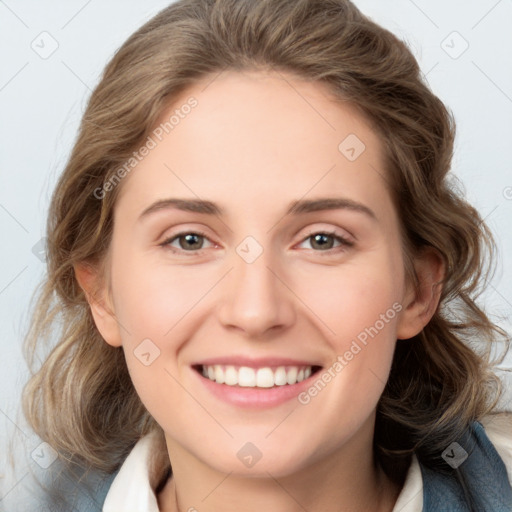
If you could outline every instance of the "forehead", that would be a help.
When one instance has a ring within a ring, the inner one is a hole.
[[[140,208],[157,196],[200,197],[241,207],[247,211],[260,208],[264,197],[267,206],[281,205],[303,197],[338,195],[355,200],[374,203],[388,198],[383,168],[382,143],[355,107],[347,102],[336,101],[324,83],[304,81],[288,74],[272,72],[230,72],[206,77],[183,91],[162,114],[151,135],[154,147],[136,166],[122,185],[120,200],[126,195],[130,195],[130,203],[139,203]]]

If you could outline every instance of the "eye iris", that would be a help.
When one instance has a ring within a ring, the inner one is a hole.
[[[202,243],[202,236],[194,233],[190,233],[190,234],[180,236],[179,239],[181,248],[186,250],[187,249],[197,249],[201,248]],[[189,245],[185,245],[181,242],[186,239],[186,244],[188,244]]]
[[[321,234],[321,233],[312,236],[312,247],[315,248],[315,244],[320,244],[316,246],[321,249],[328,249],[332,248],[333,244],[333,238],[331,235],[325,234]]]

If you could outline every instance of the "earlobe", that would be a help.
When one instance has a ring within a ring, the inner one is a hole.
[[[414,266],[418,280],[417,287],[412,283],[408,283],[408,291],[405,298],[403,310],[397,326],[397,339],[408,339],[419,334],[432,318],[439,304],[442,288],[442,283],[445,273],[445,266],[441,255],[433,248],[430,247],[423,250],[420,256],[415,259]]]
[[[110,345],[114,347],[118,347],[122,345],[119,326],[110,300],[106,283],[100,283],[100,279],[97,269],[86,263],[74,264],[74,270],[77,281],[84,293],[90,308],[96,327],[105,341]]]

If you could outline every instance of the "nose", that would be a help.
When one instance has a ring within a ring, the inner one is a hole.
[[[292,325],[295,320],[295,310],[293,302],[294,294],[287,284],[285,273],[279,270],[279,266],[270,260],[270,251],[265,251],[252,263],[247,262],[237,254],[234,254],[234,267],[226,278],[221,292],[222,296],[218,311],[219,320],[225,328],[236,329],[242,332],[248,338],[261,338],[272,333],[279,332]]]

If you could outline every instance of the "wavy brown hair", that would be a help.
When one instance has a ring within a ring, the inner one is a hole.
[[[404,469],[411,453],[415,452],[422,463],[436,467],[442,451],[474,421],[490,411],[497,402],[500,381],[493,372],[489,353],[492,342],[506,334],[492,323],[475,300],[490,274],[485,262],[494,255],[493,237],[476,210],[465,201],[449,177],[455,133],[454,117],[430,89],[410,49],[393,34],[366,18],[349,0],[181,0],[164,9],[129,38],[110,61],[89,100],[72,153],[52,197],[47,228],[48,277],[42,285],[24,350],[33,373],[24,390],[23,410],[34,430],[62,455],[109,473],[116,469],[139,438],[152,430],[162,431],[141,402],[131,382],[122,348],[113,348],[102,340],[93,320],[86,298],[75,277],[74,266],[80,263],[102,266],[113,230],[113,211],[122,182],[99,201],[97,192],[144,141],[173,99],[193,83],[226,70],[268,70],[326,84],[336,99],[353,104],[378,134],[385,150],[384,172],[399,216],[408,279],[414,280],[413,257],[426,246],[437,250],[446,268],[440,304],[428,325],[415,338],[398,341],[388,382],[378,405],[375,438],[376,455],[391,476],[392,466]],[[41,349],[42,365],[34,357]]]

